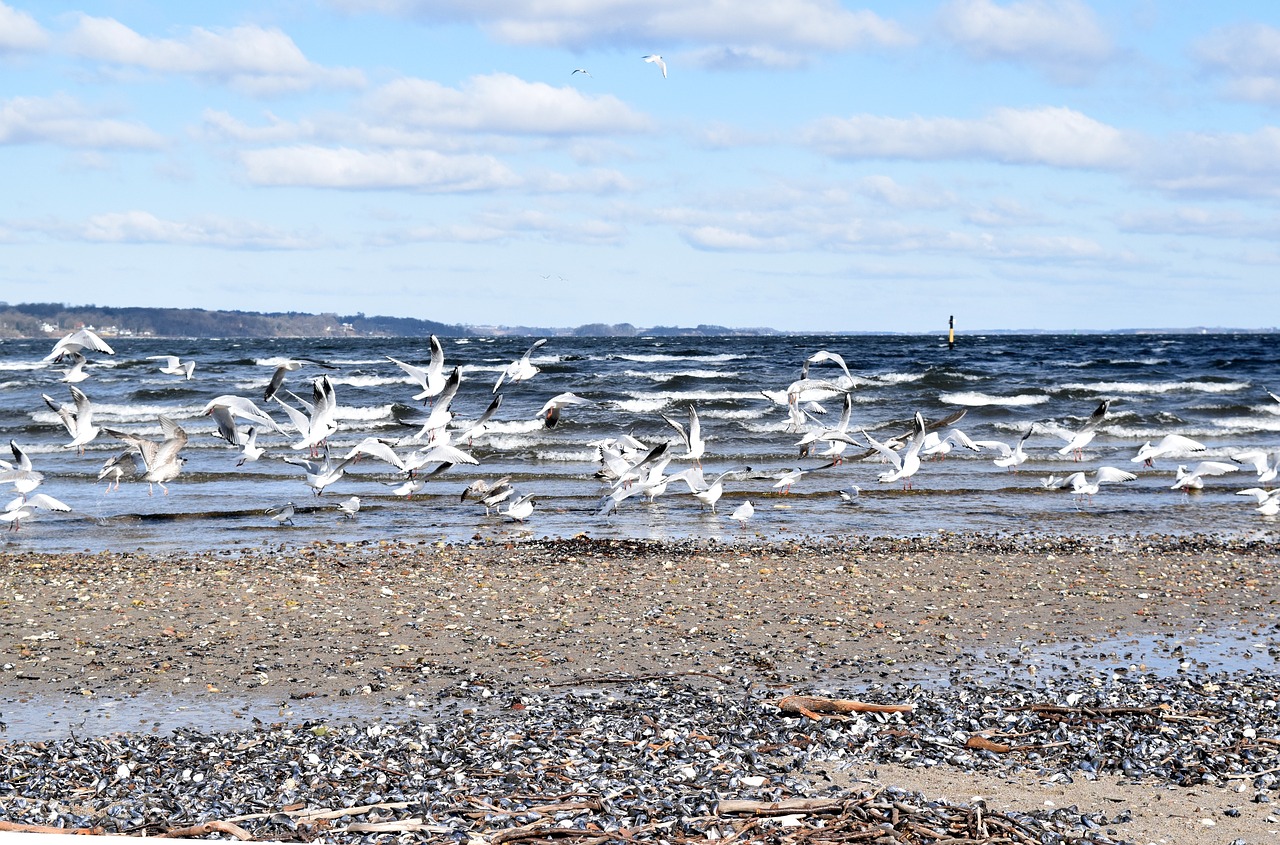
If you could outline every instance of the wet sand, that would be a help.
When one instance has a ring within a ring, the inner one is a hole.
[[[186,554],[0,555],[0,720],[9,723],[5,740],[124,730],[159,732],[185,723],[230,730],[251,723],[337,717],[395,720],[463,710],[510,707],[524,691],[607,687],[626,678],[676,675],[692,683],[751,685],[768,692],[863,697],[891,682],[941,684],[957,670],[978,683],[1093,670],[1276,669],[1275,642],[1280,626],[1275,554],[1269,544],[1187,538],[1022,540],[947,536],[921,539],[721,544],[575,540],[449,546],[395,542]],[[1045,804],[1131,808],[1136,818],[1117,828],[1118,838],[1139,842],[1258,842],[1278,835],[1270,808],[1233,784],[1180,788],[1107,779],[1050,784],[1026,775],[1002,778],[949,769],[880,766],[856,770],[859,776],[963,802],[981,794],[996,808],[1032,810]]]

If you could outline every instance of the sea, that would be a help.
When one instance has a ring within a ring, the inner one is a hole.
[[[960,335],[951,349],[944,335],[550,338],[530,356],[536,376],[500,387],[503,402],[482,437],[460,444],[478,460],[436,473],[411,497],[394,492],[406,477],[387,462],[362,457],[318,497],[306,483],[304,469],[283,459],[308,458],[280,405],[261,399],[275,367],[288,360],[315,361],[287,374],[283,398],[301,410],[316,378],[329,377],[336,394],[338,430],[327,443],[336,458],[367,437],[377,437],[406,455],[429,405],[413,398],[420,388],[388,356],[425,368],[431,353],[427,338],[221,339],[108,338],[115,355],[86,352],[88,378],[76,385],[91,399],[95,424],[159,441],[163,414],[187,431],[186,465],[165,493],[135,478],[110,491],[98,472],[127,445],[103,432],[80,454],[44,396],[72,405],[63,365],[43,361],[56,339],[0,341],[0,435],[26,453],[45,480],[37,490],[70,505],[70,512],[40,511],[0,537],[6,550],[175,552],[318,543],[455,542],[575,536],[738,543],[795,538],[922,536],[943,533],[1130,538],[1156,534],[1275,539],[1278,524],[1240,491],[1259,486],[1253,467],[1209,478],[1193,493],[1172,489],[1177,464],[1222,461],[1250,449],[1280,452],[1280,403],[1267,391],[1280,389],[1280,357],[1273,334]],[[953,425],[974,440],[1017,441],[1032,423],[1041,423],[1023,445],[1029,459],[1015,470],[994,465],[995,452],[954,449],[942,459],[926,459],[909,486],[878,479],[891,468],[880,455],[850,444],[836,466],[821,442],[802,455],[803,432],[838,425],[844,393],[830,390],[804,394],[805,420],[797,425],[780,395],[800,378],[806,361],[821,351],[842,357],[850,376],[825,355],[809,365],[808,378],[845,388],[851,399],[850,435],[859,442],[908,434],[916,412],[930,422],[965,412]],[[611,513],[602,504],[610,483],[600,478],[602,443],[629,435],[649,447],[668,442],[668,474],[694,465],[664,414],[685,424],[695,408],[708,446],[700,462],[706,478],[733,469],[714,514],[676,481],[658,498],[628,497]],[[454,430],[464,428],[490,405],[499,373],[530,348],[529,337],[442,338],[446,372],[458,367],[462,381],[451,406]],[[253,400],[287,433],[258,432],[263,458],[237,467],[241,452],[216,435],[216,424],[203,411],[211,398],[229,394]],[[472,481],[504,478],[537,503],[525,521],[490,513],[461,493]],[[1044,486],[1042,479],[1107,466],[1133,471],[1137,480],[1104,486],[1091,498]],[[1175,433],[1196,439],[1206,451],[1145,466],[1131,460],[1143,444]],[[1053,429],[1078,430],[1105,398],[1111,400],[1107,415],[1081,456],[1065,455]],[[548,428],[540,412],[548,399],[569,391],[586,402],[565,407],[557,425]],[[161,373],[163,354],[196,361],[193,379]],[[775,485],[782,472],[806,470],[785,494]],[[296,508],[291,523],[278,523],[268,511],[290,503]],[[743,523],[728,515],[749,500],[755,513]],[[353,518],[336,508],[354,495],[361,503]]]

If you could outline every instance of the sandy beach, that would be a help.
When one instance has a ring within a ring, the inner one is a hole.
[[[8,744],[65,733],[162,732],[187,722],[222,729],[246,729],[253,722],[355,717],[388,722],[518,709],[522,694],[622,688],[628,680],[652,678],[710,689],[751,689],[764,698],[795,694],[883,701],[906,689],[919,698],[960,678],[978,687],[1032,688],[1044,678],[1090,673],[1225,671],[1276,673],[1277,557],[1267,544],[1187,538],[999,539],[951,535],[917,539],[733,544],[568,540],[452,545],[399,542],[255,548],[234,553],[46,555],[11,551],[0,557],[1,714]],[[1184,786],[1106,775],[1063,782],[1043,778],[1014,751],[1004,771],[878,763],[800,774],[853,787],[881,782],[963,802],[981,795],[991,808],[1030,811],[1052,805],[1134,816],[1115,828],[1115,842],[1263,842],[1276,836],[1280,820],[1248,779]]]

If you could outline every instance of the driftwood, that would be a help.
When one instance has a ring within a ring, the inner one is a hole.
[[[980,735],[972,735],[966,741],[965,746],[969,748],[988,751],[1001,754],[1008,753],[1016,749],[1014,746],[995,742]]]
[[[303,808],[279,811],[293,819],[303,821],[331,820],[353,815],[360,815],[378,809],[403,809],[411,806],[411,802],[399,801],[336,809],[324,808]],[[233,822],[255,820],[269,818],[278,812],[268,812],[242,815],[231,817],[226,821]]]
[[[1168,704],[1151,707],[1125,706],[1119,707],[1095,707],[1079,706],[1075,707],[1046,704],[1034,704],[1023,707],[1009,707],[1005,709],[1011,712],[1028,710],[1041,718],[1052,721],[1064,721],[1071,717],[1081,717],[1087,719],[1095,719],[1134,715],[1143,715],[1164,718],[1170,717]]]
[[[838,813],[844,810],[848,802],[842,799],[789,799],[771,802],[754,800],[723,799],[716,803],[715,811],[716,815],[738,815],[771,816],[799,814],[817,814]]]
[[[353,823],[341,828],[332,828],[332,832],[371,833],[423,832],[442,835],[455,833],[453,828],[436,824],[430,824],[417,817],[409,819],[374,822]]]
[[[843,699],[829,699],[806,696],[792,695],[781,699],[777,705],[782,712],[786,713],[802,715],[814,720],[819,720],[825,716],[834,719],[846,719],[850,713],[891,713],[912,711],[915,707],[910,704],[879,704]]]
[[[7,832],[21,832],[30,833],[97,836],[105,833],[104,829],[100,827],[80,828],[67,828],[51,826],[17,823],[4,820],[0,820],[0,831]]]
[[[156,838],[176,838],[199,837],[205,836],[211,833],[224,833],[233,836],[239,840],[245,841],[253,839],[253,835],[239,826],[227,821],[214,820],[187,827],[174,829],[158,834]]]

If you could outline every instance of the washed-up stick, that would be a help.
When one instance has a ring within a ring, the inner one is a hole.
[[[814,720],[819,720],[825,716],[836,719],[845,719],[849,713],[886,713],[909,712],[915,708],[913,704],[879,704],[843,699],[830,699],[807,696],[791,695],[781,699],[777,705],[781,712],[802,715]]]
[[[84,835],[95,836],[104,834],[104,829],[100,827],[78,828],[69,828],[41,825],[17,823],[4,820],[0,820],[0,831],[7,832],[15,832],[70,835]]]
[[[243,842],[255,838],[248,831],[230,822],[218,820],[214,820],[191,826],[174,829],[158,834],[156,838],[177,838],[200,837],[206,836],[211,833],[223,833],[228,834]]]

